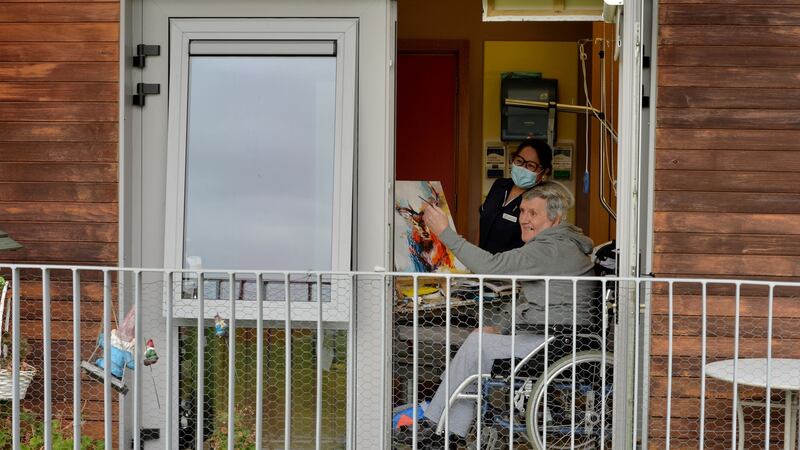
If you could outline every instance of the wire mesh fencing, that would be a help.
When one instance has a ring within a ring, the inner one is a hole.
[[[651,448],[685,448],[702,449],[797,448],[798,409],[797,394],[800,389],[800,346],[798,346],[797,305],[800,283],[706,280],[652,280],[640,282],[640,288],[647,299],[644,334],[647,344],[644,363],[646,370],[641,379],[647,392],[645,409],[641,416],[647,440],[641,445]]]
[[[352,392],[353,351],[352,310],[355,278],[351,274],[196,272],[16,266],[0,269],[8,282],[0,308],[3,312],[0,370],[0,422],[0,448],[72,447],[77,448],[140,448],[347,448]]]
[[[478,448],[485,449],[526,448],[612,448],[613,360],[613,302],[616,285],[608,280],[561,277],[478,277],[449,275],[438,277],[399,277],[394,278],[392,401],[393,406],[392,441],[393,448]]]
[[[287,448],[457,448],[462,449],[618,448],[625,440],[640,448],[797,448],[800,359],[796,324],[800,284],[752,281],[393,274],[389,273],[249,272],[179,271],[49,266],[4,266],[0,271],[5,280],[0,298],[0,448]]]

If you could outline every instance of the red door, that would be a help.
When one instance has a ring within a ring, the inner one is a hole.
[[[398,57],[397,69],[396,180],[420,180],[441,181],[448,204],[454,218],[457,208],[456,194],[457,86],[458,62],[456,53],[431,54],[407,52],[401,52]]]

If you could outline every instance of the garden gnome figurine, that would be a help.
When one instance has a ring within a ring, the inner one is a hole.
[[[214,318],[215,322],[215,334],[219,337],[226,337],[228,330],[228,326],[224,319],[222,319],[220,315],[216,314]]]
[[[149,366],[157,362],[159,358],[155,348],[154,343],[152,339],[147,339],[146,346],[144,354],[144,358],[143,362],[145,366]]]

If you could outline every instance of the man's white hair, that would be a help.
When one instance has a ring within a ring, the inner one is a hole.
[[[523,195],[523,200],[528,200],[536,198],[541,198],[545,200],[547,204],[547,215],[549,220],[554,221],[560,217],[566,217],[568,211],[574,204],[574,197],[570,191],[561,183],[554,181],[546,181],[537,185],[528,191]]]

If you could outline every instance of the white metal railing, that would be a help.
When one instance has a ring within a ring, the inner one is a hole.
[[[0,265],[0,272],[10,283],[0,305],[10,336],[0,344],[10,347],[9,406],[0,399],[0,423],[9,423],[12,449],[39,437],[47,449],[57,445],[151,448],[292,448],[353,447],[368,433],[379,447],[435,448],[455,442],[464,448],[620,448],[615,436],[626,432],[640,448],[701,448],[797,445],[797,375],[800,332],[796,332],[798,283],[737,280],[459,275],[342,272],[198,271],[70,266]],[[111,373],[120,367],[108,363],[124,345],[97,347],[96,342],[120,344],[127,316],[133,319],[131,362],[121,381]],[[632,330],[617,330],[617,310],[631,311]],[[613,414],[614,397],[620,394],[630,405],[630,416]],[[146,367],[144,351],[151,338],[162,358]],[[614,354],[615,342],[628,338],[629,354]],[[26,369],[37,371],[26,393]],[[368,347],[378,360],[356,353]],[[124,385],[128,394],[114,393]]]

